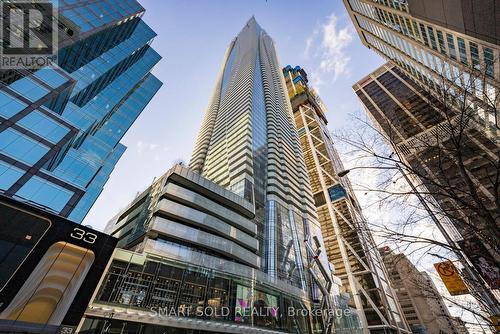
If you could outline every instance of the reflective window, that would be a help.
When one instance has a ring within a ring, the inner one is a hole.
[[[252,291],[249,287],[238,285],[237,288],[236,300],[235,311],[235,322],[247,323],[251,323],[252,305]]]
[[[256,213],[259,219],[263,220],[263,214],[260,210],[264,210],[265,204],[265,197],[266,189],[265,182],[267,178],[267,135],[266,112],[261,65],[259,50],[257,50],[255,65],[255,70],[252,87],[252,142],[253,158],[254,186],[250,181],[246,180],[246,191],[245,198],[256,203]],[[254,194],[251,193],[253,189]]]
[[[468,64],[467,59],[466,47],[465,42],[462,38],[458,37],[457,39],[459,51],[460,57],[460,61],[464,64]]]
[[[230,280],[228,279],[217,277],[211,277],[209,280],[209,287],[207,293],[207,307],[216,310],[212,316],[208,316],[211,318],[222,318],[227,319],[223,312],[224,308],[229,307],[230,289]]]
[[[92,26],[87,23],[81,18],[80,18],[73,8],[69,10],[65,10],[62,12],[63,16],[72,21],[81,28],[81,30],[85,32],[90,30],[91,28],[92,30]]]
[[[14,158],[30,165],[34,164],[48,152],[49,148],[34,140],[29,138],[17,131],[9,128],[0,133],[0,151]]]
[[[437,30],[436,33],[437,33],[438,41],[440,49],[440,51],[442,54],[446,54],[446,48],[444,40],[443,33],[441,31]]]
[[[237,52],[236,47],[236,43],[231,50],[231,51],[225,66],[222,80],[221,95],[222,96],[224,96],[232,71],[232,66]]]
[[[9,189],[24,173],[22,170],[15,167],[5,162],[1,161],[0,162],[0,189],[5,190]]]
[[[43,205],[58,212],[62,210],[73,194],[72,192],[39,177],[34,176],[15,194],[21,197]]]
[[[456,50],[455,46],[454,39],[453,35],[446,33],[447,42],[448,46],[449,54],[450,57],[455,60],[457,59],[456,54]]]
[[[277,297],[269,294],[240,285],[238,285],[237,289],[235,311],[235,322],[249,323],[253,322],[255,326],[273,329],[279,327],[278,320],[278,301]]]
[[[469,43],[469,44],[471,55],[472,64],[475,69],[479,70],[480,68],[480,62],[479,57],[478,46],[476,43],[470,42]]]
[[[118,1],[114,0],[106,0],[93,4],[86,3],[82,6],[74,6],[70,9],[64,10],[62,15],[71,20],[81,28],[81,30],[85,32],[102,25],[107,24],[113,21],[127,16],[141,9],[136,1],[130,1],[122,0]]]
[[[0,116],[4,117],[5,118],[9,118],[13,116],[19,112],[20,111],[27,107],[27,105],[21,102],[14,97],[9,95],[6,93],[0,90]]]
[[[68,153],[65,158],[57,167],[54,171],[54,175],[77,185],[84,187],[88,184],[99,168],[99,166],[97,166],[91,161],[86,157],[83,156],[76,151],[72,149]]]
[[[199,307],[203,307],[205,298],[207,281],[207,275],[196,271],[186,270],[184,273],[184,281],[181,287],[178,304],[181,309],[188,309],[195,310]]]
[[[31,101],[36,101],[44,96],[50,92],[36,83],[31,79],[27,77],[20,79],[10,85],[9,88],[15,91],[19,94]]]
[[[421,23],[419,23],[421,33],[424,44],[428,46],[427,34],[425,28],[425,26]]]
[[[122,307],[129,307],[155,311],[166,316],[171,309],[184,310],[183,316],[229,321],[254,327],[274,329],[290,330],[288,325],[294,322],[292,317],[287,314],[287,308],[281,308],[282,302],[287,306],[303,309],[302,305],[275,291],[270,293],[256,281],[254,285],[250,282],[243,285],[239,279],[231,278],[226,275],[220,276],[218,272],[201,268],[185,268],[175,267],[167,263],[146,260],[142,266],[133,262],[133,253],[120,254],[120,260],[114,259],[106,275],[104,282],[96,296],[96,301],[114,304],[118,304]],[[196,310],[209,310],[202,314],[196,314]],[[306,329],[307,325],[295,324]]]
[[[106,24],[106,29],[97,29],[58,51],[59,68],[48,67],[35,71],[28,76],[18,73],[11,79],[9,88],[24,97],[19,101],[0,90],[0,115],[2,120],[16,115],[33,102],[46,98],[44,106],[59,114],[61,118],[82,131],[72,150],[64,150],[48,162],[47,168],[58,178],[82,187],[86,194],[79,201],[71,213],[73,220],[80,222],[95,200],[124,149],[119,141],[160,87],[162,83],[149,72],[161,58],[149,45],[152,39],[156,36],[155,32],[140,19],[141,6],[134,0],[111,0],[93,1],[61,0],[60,13],[81,27],[71,30],[86,31]],[[17,132],[7,131],[0,135],[0,152],[29,165],[38,161],[49,149],[32,137],[36,134],[52,143],[59,142],[70,131],[53,118],[46,118],[44,113],[38,110],[18,120],[16,125],[24,129]],[[7,187],[16,178],[11,170],[1,169],[5,174],[3,186]],[[76,85],[61,89],[69,80],[70,75]],[[83,91],[83,95],[77,104],[73,98]],[[60,88],[61,92],[55,92],[50,88]],[[60,204],[49,204],[56,207]]]
[[[39,70],[35,73],[35,76],[43,81],[53,88],[57,88],[58,87],[67,81],[67,79],[63,76],[58,73],[53,69],[48,68],[44,68]]]
[[[486,65],[486,74],[491,77],[494,77],[494,69],[493,50],[490,48],[485,47],[483,48],[485,67]]]
[[[437,46],[434,34],[434,31],[432,27],[428,26],[427,29],[432,49],[437,50]]]
[[[34,133],[52,142],[56,143],[60,141],[68,131],[68,129],[45,115],[38,111],[33,111],[21,119],[17,124],[22,126]]]

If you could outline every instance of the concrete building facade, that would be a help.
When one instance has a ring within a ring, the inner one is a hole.
[[[396,254],[388,247],[379,248],[383,260],[388,270],[391,283],[396,291],[406,319],[411,327],[412,333],[419,334],[462,334],[461,330],[455,327],[455,320],[450,314],[442,297],[428,273],[418,270],[403,253]]]
[[[333,263],[336,275],[342,279],[342,291],[346,293],[351,307],[357,311],[365,333],[404,332],[408,330],[397,299],[390,285],[385,268],[376,249],[374,240],[348,179],[337,176],[344,168],[327,127],[326,108],[313,88],[309,86],[306,72],[300,67],[287,66],[283,70],[299,136],[309,177],[329,261]]]

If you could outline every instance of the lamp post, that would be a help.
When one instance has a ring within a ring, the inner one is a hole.
[[[368,169],[387,170],[391,170],[400,169],[397,167],[373,167],[365,166],[361,166],[359,167],[354,167],[350,169],[343,170],[337,173],[337,176],[341,178],[345,176],[353,170],[362,169]]]

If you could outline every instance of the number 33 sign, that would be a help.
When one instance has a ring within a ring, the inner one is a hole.
[[[89,232],[86,232],[85,230],[78,228],[74,228],[71,234],[70,235],[71,237],[76,239],[81,240],[87,243],[92,244],[96,241],[97,237],[97,235],[93,233]]]

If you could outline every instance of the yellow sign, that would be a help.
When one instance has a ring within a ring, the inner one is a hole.
[[[454,296],[459,295],[468,294],[469,292],[460,275],[458,271],[454,265],[451,261],[444,261],[446,262],[435,263],[434,266],[450,294]]]
[[[490,317],[491,321],[493,325],[497,331],[500,331],[500,316],[496,315],[494,315]]]

